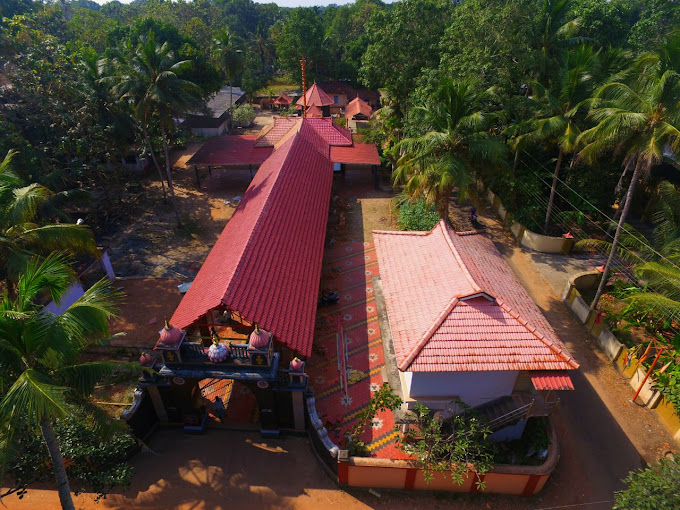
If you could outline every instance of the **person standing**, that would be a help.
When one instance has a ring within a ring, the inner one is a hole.
[[[224,410],[225,410],[223,401],[222,400],[219,396],[216,396],[214,401],[213,408],[219,419],[221,423],[222,422],[224,414]]]

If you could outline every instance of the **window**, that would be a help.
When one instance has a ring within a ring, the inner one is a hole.
[[[334,104],[338,104],[339,100],[339,97],[336,95],[334,95],[333,98]]]

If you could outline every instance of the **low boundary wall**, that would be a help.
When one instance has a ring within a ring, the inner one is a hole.
[[[611,330],[598,319],[596,312],[592,311],[582,297],[580,291],[595,288],[603,275],[595,270],[574,275],[567,283],[561,297],[564,303],[585,326],[600,348],[628,381],[634,392],[638,389],[647,372],[623,344],[616,337]],[[655,381],[651,374],[641,389],[638,399],[652,411],[676,442],[680,443],[680,419],[674,406],[658,391],[653,388]]]
[[[512,233],[520,245],[528,249],[539,252],[548,253],[557,253],[566,254],[570,252],[573,245],[573,238],[567,235],[558,237],[542,235],[527,229],[519,223],[513,221],[509,226]],[[488,189],[483,194],[484,186],[482,182],[478,180],[477,187],[480,192],[480,196],[484,196],[489,203],[498,213],[502,221],[507,222],[509,217],[508,213],[497,195]]]
[[[554,470],[559,459],[559,445],[554,429],[550,423],[550,432],[551,442],[545,462],[539,466],[498,465],[481,477],[486,487],[480,491],[477,487],[475,473],[467,472],[461,485],[453,482],[449,474],[435,472],[433,480],[427,484],[423,470],[413,461],[364,457],[350,457],[348,450],[342,450],[329,439],[326,431],[316,411],[314,397],[309,396],[306,398],[310,441],[320,460],[340,486],[382,489],[419,490],[434,490],[473,493],[480,492],[532,496],[541,490]]]

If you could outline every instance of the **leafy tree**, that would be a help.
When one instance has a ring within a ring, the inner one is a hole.
[[[198,86],[192,82],[179,78],[178,73],[191,65],[189,61],[178,61],[168,43],[157,44],[154,38],[141,36],[135,51],[124,60],[119,58],[117,62],[117,75],[110,77],[109,82],[113,83],[112,93],[122,100],[130,102],[134,107],[135,117],[145,131],[152,118],[157,118],[161,133],[165,158],[166,176],[172,202],[178,225],[181,225],[180,215],[174,192],[169,151],[168,130],[173,128],[172,113],[190,110],[199,104],[201,92]],[[145,135],[148,141],[148,135],[146,130]]]
[[[492,433],[487,424],[472,410],[462,402],[457,402],[463,411],[459,414],[454,414],[448,419],[437,419],[426,406],[417,403],[414,412],[416,423],[409,428],[400,441],[400,448],[408,454],[414,456],[422,468],[425,479],[428,483],[432,481],[434,474],[438,472],[444,475],[448,472],[452,481],[459,485],[463,483],[465,474],[471,471],[475,474],[477,487],[483,488],[484,484],[481,477],[494,466],[494,445],[487,437]]]
[[[236,36],[235,36],[226,29],[224,29],[217,34],[213,41],[213,57],[217,63],[218,68],[222,71],[226,80],[229,85],[229,100],[228,109],[231,116],[233,112],[233,105],[232,82],[236,80],[243,68],[243,50],[239,48],[240,42]]]
[[[451,22],[447,27],[439,45],[441,53],[441,62],[437,71],[430,77],[425,77],[427,90],[435,86],[442,76],[455,76],[459,79],[477,79],[482,87],[487,88],[493,86],[498,88],[500,94],[506,97],[517,94],[523,84],[533,77],[540,63],[540,52],[531,45],[536,29],[535,14],[538,2],[534,0],[522,0],[511,2],[500,0],[466,0],[455,8],[451,16]]]
[[[435,69],[439,63],[439,43],[449,23],[451,14],[454,8],[453,3],[447,0],[406,0],[393,4],[389,9],[373,11],[366,26],[369,42],[366,52],[362,56],[362,66],[359,72],[360,80],[367,86],[373,88],[385,87],[400,109],[407,105],[409,96],[414,89],[421,73],[429,69]]]
[[[396,184],[404,184],[406,194],[412,197],[421,197],[435,204],[441,218],[448,218],[448,202],[454,187],[460,188],[460,194],[464,195],[468,185],[472,183],[476,165],[483,163],[498,165],[506,160],[508,149],[505,144],[489,135],[490,116],[482,109],[486,93],[480,93],[471,82],[465,81],[457,83],[450,80],[444,80],[425,106],[413,108],[412,114],[423,133],[403,140],[397,147],[405,153],[399,160],[393,179]]]
[[[571,19],[577,19],[579,26],[579,36],[602,47],[622,47],[627,45],[630,30],[633,24],[635,7],[632,2],[617,0],[572,0],[569,12],[566,16]]]
[[[98,282],[58,317],[44,312],[38,301],[45,293],[58,302],[75,279],[65,259],[58,255],[50,255],[40,263],[31,262],[19,280],[15,299],[4,296],[0,302],[0,363],[2,367],[0,381],[3,392],[0,402],[0,421],[3,425],[3,435],[0,450],[3,468],[7,468],[7,461],[15,452],[14,436],[25,430],[40,430],[51,458],[62,508],[74,509],[69,482],[62,453],[54,431],[54,424],[74,414],[77,409],[84,409],[95,418],[99,430],[103,433],[110,433],[118,426],[106,417],[105,413],[90,403],[89,398],[98,380],[123,366],[112,362],[79,362],[79,356],[88,346],[100,343],[109,336],[108,321],[117,311],[118,297],[105,280]]]
[[[593,161],[604,152],[612,150],[623,155],[623,164],[626,169],[633,169],[633,174],[621,207],[621,213],[605,268],[604,274],[590,308],[595,309],[601,296],[616,253],[622,231],[638,181],[646,177],[654,166],[662,160],[665,150],[669,149],[676,155],[680,147],[680,124],[678,106],[680,95],[678,72],[680,68],[680,36],[668,40],[658,51],[644,55],[637,63],[639,71],[634,82],[630,84],[618,81],[606,84],[597,91],[594,104],[589,116],[598,124],[580,134],[578,141],[584,145],[579,155],[589,161]]]
[[[358,78],[358,72],[361,65],[361,59],[368,46],[370,38],[367,28],[367,21],[375,11],[385,9],[384,4],[378,0],[357,0],[356,2],[338,7],[333,13],[327,8],[324,13],[324,20],[327,20],[326,37],[328,50],[331,56],[331,62],[336,66],[330,73],[337,79],[356,82]]]
[[[558,179],[564,156],[574,151],[576,140],[581,131],[583,118],[577,117],[584,101],[591,96],[594,86],[594,69],[598,55],[590,45],[583,44],[565,53],[563,65],[553,80],[553,86],[549,89],[536,82],[532,84],[534,95],[532,100],[537,110],[535,117],[527,122],[528,133],[519,136],[515,144],[516,148],[531,143],[545,144],[551,149],[556,146],[558,154],[543,228],[543,232],[548,232]]]
[[[307,65],[308,79],[322,75],[327,59],[327,53],[324,47],[324,32],[322,19],[315,8],[306,8],[300,7],[292,10],[289,15],[281,25],[275,39],[276,51],[279,67],[293,77],[297,82],[301,82],[300,59],[307,58]]]
[[[237,126],[242,126],[246,127],[251,125],[254,120],[256,116],[256,113],[252,106],[248,104],[243,104],[234,109],[233,118],[234,121]]]
[[[680,507],[680,493],[677,489],[680,485],[680,462],[676,455],[671,458],[661,458],[658,462],[648,465],[645,469],[632,472],[623,480],[629,486],[624,490],[615,493],[615,503],[614,508],[618,510],[674,510]]]
[[[76,495],[86,489],[97,493],[96,501],[106,496],[112,488],[119,486],[128,488],[133,474],[133,468],[125,460],[130,451],[135,445],[135,438],[127,431],[116,432],[105,441],[96,432],[91,419],[86,414],[66,418],[54,426],[55,432],[65,463],[67,476],[72,485],[78,484],[74,491]],[[18,431],[18,437],[14,438],[17,454],[8,461],[7,473],[12,477],[13,485],[1,497],[16,493],[21,499],[33,483],[47,481],[53,476],[49,454],[45,447],[44,440],[29,429]]]
[[[57,250],[73,254],[96,254],[97,250],[92,233],[86,226],[72,223],[60,223],[40,225],[40,210],[55,198],[55,194],[44,186],[34,183],[26,186],[11,168],[11,163],[16,152],[10,150],[0,164],[0,267],[7,277],[14,279],[23,272],[29,259],[38,255],[47,255],[52,251]]]

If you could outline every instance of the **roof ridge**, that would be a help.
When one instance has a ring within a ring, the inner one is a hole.
[[[458,304],[459,300],[458,296],[454,296],[447,304],[443,310],[436,319],[432,326],[427,330],[419,341],[404,360],[399,364],[398,368],[402,371],[406,371],[417,356],[429,341],[432,336],[437,330],[455,307]]]
[[[423,231],[406,231],[384,230],[373,230],[372,233],[382,235],[403,235],[420,236],[420,237],[428,235],[431,232]]]
[[[470,273],[465,263],[459,253],[451,237],[451,233],[448,226],[443,219],[439,221],[438,226],[442,228],[446,242],[454,256],[461,269],[463,274],[476,292],[485,292],[490,295],[492,295],[485,291],[474,279]],[[434,228],[430,231],[433,232]],[[455,236],[457,234],[453,232]]]
[[[575,368],[579,368],[579,365],[571,355],[562,348],[560,348],[552,341],[539,332],[534,326],[524,319],[501,298],[497,298],[496,301],[500,307],[508,313],[524,327],[564,361]]]
[[[249,233],[248,239],[239,257],[239,261],[234,270],[234,274],[230,280],[221,301],[225,302],[237,281],[238,277],[242,270],[242,267],[245,262],[245,255],[251,245],[255,233],[271,203],[271,200],[265,200],[264,206],[261,210],[253,227]],[[281,163],[275,180],[270,187],[269,197],[273,192],[282,175],[282,169],[287,163],[293,151],[293,147],[298,140],[299,133],[290,138],[290,145],[287,149],[284,159]]]

